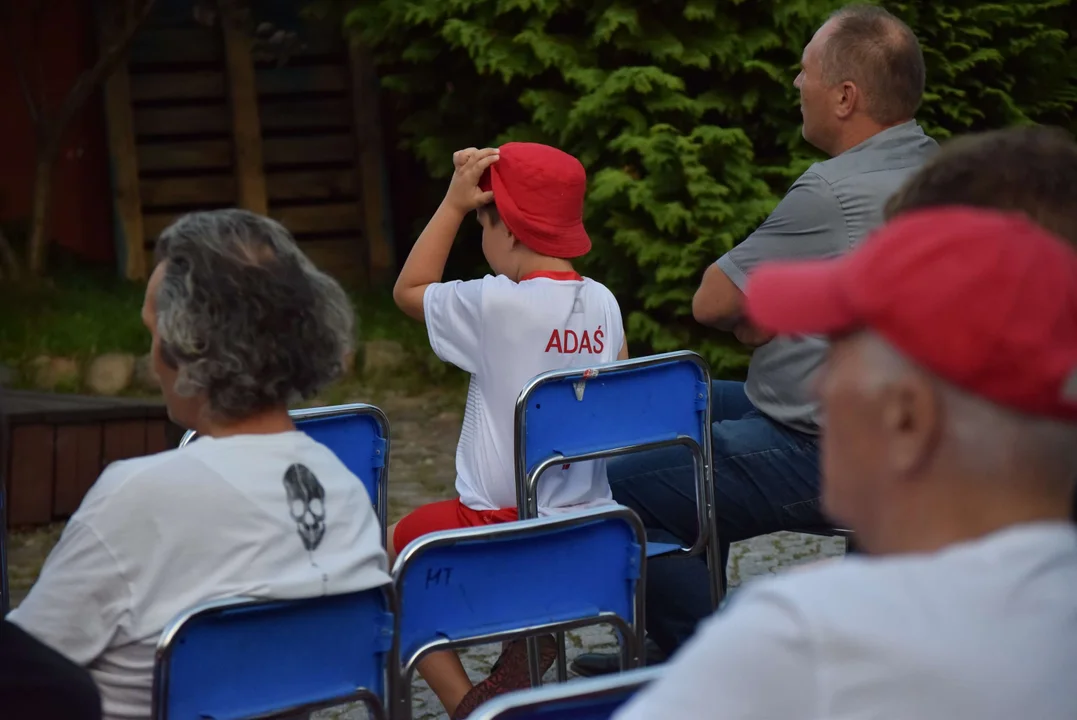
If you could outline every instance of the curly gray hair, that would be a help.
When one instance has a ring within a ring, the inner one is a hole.
[[[336,281],[315,268],[282,224],[244,210],[230,209],[185,214],[161,233],[155,248],[157,263],[166,263],[156,299],[157,326],[163,360],[178,370],[175,392],[188,397],[205,392],[212,414],[223,419],[240,419],[269,408],[312,397],[317,391],[341,375],[346,357],[353,347],[354,314],[347,295]]]

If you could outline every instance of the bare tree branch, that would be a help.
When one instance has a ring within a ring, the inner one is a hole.
[[[44,268],[47,253],[49,213],[52,171],[61,147],[64,132],[78,111],[94,92],[124,59],[135,34],[152,10],[155,0],[126,0],[107,36],[110,44],[101,51],[93,67],[81,74],[68,92],[54,116],[48,117],[43,110],[40,126],[44,129],[39,134],[35,175],[34,196],[31,219],[31,231],[27,254],[29,271],[34,276],[40,275]]]
[[[2,228],[0,228],[0,268],[5,269],[5,275],[14,280],[20,279],[20,267],[19,262]]]
[[[36,80],[38,91],[38,116],[35,128],[39,136],[38,141],[42,139],[46,130],[44,123],[48,115],[48,96],[44,65],[44,53],[36,52],[32,54],[35,60]],[[31,47],[43,47],[42,36],[47,5],[50,4],[50,0],[35,0],[32,10],[32,30]]]
[[[3,25],[5,32],[5,42],[12,60],[18,82],[32,122],[36,127],[39,121],[40,115],[38,105],[35,101],[28,82],[22,55],[17,46],[13,31],[15,24],[12,4],[13,0],[8,0],[4,4],[5,11]]]
[[[81,74],[65,98],[55,116],[51,121],[47,141],[51,140],[58,145],[59,137],[75,114],[89,98],[94,91],[112,72],[124,57],[138,29],[152,10],[155,0],[141,0],[136,7],[128,6],[128,12],[123,13],[120,27],[112,35],[113,43],[101,52],[94,66]]]

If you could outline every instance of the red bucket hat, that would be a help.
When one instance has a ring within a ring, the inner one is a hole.
[[[513,235],[527,247],[540,254],[567,259],[582,256],[591,250],[591,242],[583,224],[584,197],[586,190],[586,172],[578,160],[565,152],[543,144],[512,142],[499,147],[499,161],[489,167],[480,180],[480,189],[494,192],[494,203],[502,220]]]
[[[886,225],[849,254],[834,260],[771,263],[759,267],[749,278],[746,295],[746,314],[762,329],[781,334],[820,334],[833,336],[861,329],[872,329],[920,366],[975,395],[1030,414],[1077,422],[1077,251],[1020,215],[962,208],[942,208],[911,212]]]

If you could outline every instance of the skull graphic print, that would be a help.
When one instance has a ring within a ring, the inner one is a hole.
[[[298,533],[306,549],[311,552],[318,547],[325,533],[325,491],[318,479],[304,464],[292,464],[285,473],[283,479],[289,505],[289,511],[296,524]]]

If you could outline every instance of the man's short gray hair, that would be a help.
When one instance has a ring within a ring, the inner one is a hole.
[[[830,20],[835,23],[834,30],[824,45],[821,67],[824,82],[831,86],[847,81],[852,81],[863,95],[868,116],[881,125],[891,125],[912,119],[920,106],[925,86],[926,71],[921,47],[914,33],[905,23],[881,7],[857,4],[844,7],[832,14]]]
[[[929,377],[938,389],[945,403],[947,418],[945,433],[948,444],[961,455],[958,460],[972,471],[985,473],[1017,465],[1026,468],[1035,467],[1045,475],[1061,478],[1065,483],[1077,478],[1077,424],[1044,417],[1034,417],[999,405],[948,383],[916,364],[878,335],[870,333],[868,347],[870,372],[865,379],[868,387],[876,391],[903,374],[913,372]]]
[[[164,276],[156,296],[157,328],[163,359],[178,370],[175,392],[186,397],[205,392],[213,416],[227,420],[241,419],[261,411],[310,397],[341,375],[345,358],[353,346],[354,313],[346,294],[337,282],[314,267],[282,224],[247,211],[233,209],[191,213],[182,217],[161,233],[155,248],[157,263],[165,263]]]

